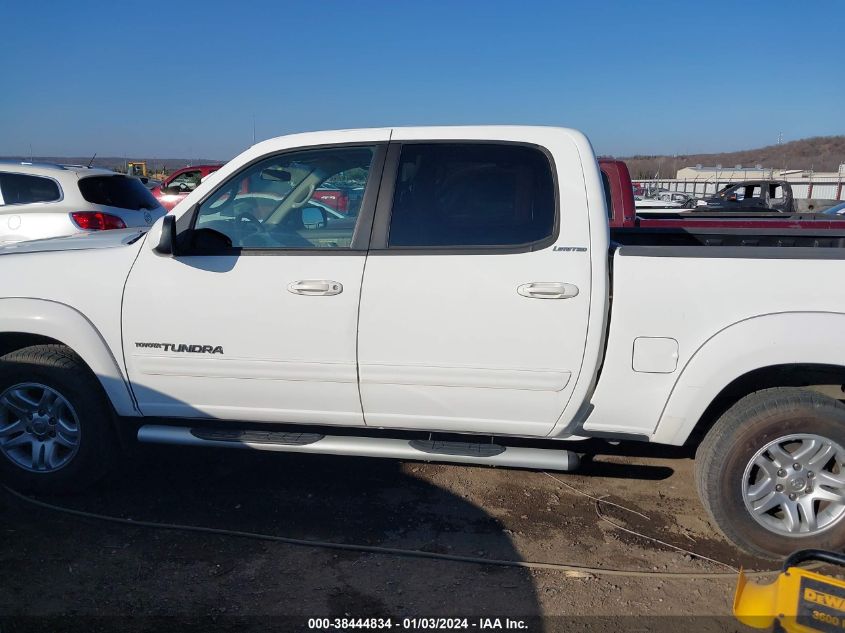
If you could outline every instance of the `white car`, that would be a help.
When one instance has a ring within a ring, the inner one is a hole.
[[[635,196],[635,206],[638,212],[644,211],[648,212],[649,211],[653,212],[658,211],[680,209],[682,208],[682,204],[674,201],[652,198],[644,198],[639,196]]]
[[[63,236],[100,230],[150,226],[167,212],[138,179],[102,169],[44,163],[0,161],[0,244]]]

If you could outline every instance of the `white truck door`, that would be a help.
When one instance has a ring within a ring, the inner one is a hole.
[[[125,360],[132,387],[142,413],[148,416],[205,417],[254,421],[363,425],[357,380],[356,335],[361,281],[386,145],[371,144],[291,150],[263,157],[231,175],[195,205],[190,218],[180,217],[179,250],[175,256],[161,256],[146,244],[130,274],[124,295],[123,324]],[[326,204],[327,192],[334,193],[333,204]]]
[[[359,327],[359,368],[364,415],[368,426],[529,435],[547,435],[568,405],[582,364],[589,316],[591,276],[586,202],[581,165],[570,143],[563,155],[569,162],[555,166],[549,152],[535,145],[463,141],[421,142],[410,139],[400,144],[391,143],[364,280]],[[391,140],[403,140],[398,129]]]

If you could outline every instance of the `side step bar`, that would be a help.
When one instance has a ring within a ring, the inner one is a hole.
[[[245,430],[215,430],[159,425],[143,425],[137,433],[140,442],[179,445],[236,448],[271,451],[376,457],[424,461],[487,465],[544,470],[570,471],[578,468],[579,460],[577,453],[563,449],[546,449],[504,446],[490,443],[411,440],[404,439],[323,435],[316,433],[299,433]]]

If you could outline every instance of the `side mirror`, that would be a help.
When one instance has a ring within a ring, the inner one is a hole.
[[[307,229],[316,229],[325,228],[327,224],[327,214],[325,210],[314,206],[306,206],[301,208],[301,215],[302,225]]]
[[[157,254],[173,257],[177,256],[176,233],[176,218],[172,215],[164,215],[161,232],[158,244],[153,249]]]

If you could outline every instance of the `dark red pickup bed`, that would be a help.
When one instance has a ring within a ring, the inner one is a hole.
[[[822,246],[845,247],[845,220],[833,219],[827,216],[810,214],[794,215],[775,212],[722,212],[690,211],[649,213],[646,217],[637,215],[630,176],[627,165],[621,160],[599,159],[599,165],[605,178],[606,192],[610,202],[609,223],[612,239],[620,244],[676,245]]]

